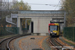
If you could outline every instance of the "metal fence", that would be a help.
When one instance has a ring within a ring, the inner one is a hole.
[[[17,34],[19,33],[19,28],[17,27],[0,27],[0,36],[5,35]]]
[[[27,28],[22,28],[23,32],[25,29],[26,31],[29,30],[29,25],[27,25]]]
[[[75,42],[75,27],[65,27],[64,30],[64,34],[63,34],[65,38],[66,38]]]

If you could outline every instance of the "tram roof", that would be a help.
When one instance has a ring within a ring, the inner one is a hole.
[[[48,25],[55,25],[59,26],[59,23],[51,23]]]

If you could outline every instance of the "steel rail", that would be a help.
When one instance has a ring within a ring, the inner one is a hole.
[[[0,50],[6,50],[6,45],[8,41],[9,40],[14,37],[16,36],[15,34],[15,36],[4,39],[0,42]],[[18,36],[18,35],[17,34],[17,36]]]
[[[9,46],[11,41],[17,38],[24,36],[30,35],[32,34],[24,34],[26,35],[21,35],[13,38],[8,41],[7,46],[7,50],[10,50],[10,46]]]
[[[56,46],[55,45],[52,41],[51,37],[50,37],[46,40],[49,40],[47,42],[50,47],[52,46]],[[60,50],[58,48],[54,48],[54,50]]]
[[[11,37],[4,39],[0,42],[0,47],[1,45],[0,50],[10,50],[10,49],[9,45],[11,41],[17,38],[24,36],[30,35],[32,34],[22,34],[24,35],[19,35]]]
[[[64,45],[58,42],[56,38],[50,38],[49,42],[53,45],[51,46],[56,46],[56,44],[60,46],[63,48]],[[61,50],[59,48],[55,48],[57,50]],[[52,42],[55,41],[56,43],[57,44],[54,43]],[[69,50],[68,48],[67,50]]]

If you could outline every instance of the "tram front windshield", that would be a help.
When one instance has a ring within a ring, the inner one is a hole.
[[[54,25],[50,26],[50,32],[57,31],[57,26],[52,26]]]

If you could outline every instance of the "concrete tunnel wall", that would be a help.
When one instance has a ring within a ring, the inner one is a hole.
[[[48,33],[48,24],[51,22],[49,21],[53,19],[50,17],[18,17],[17,21],[18,23],[17,22],[17,27],[19,27],[20,28],[19,31],[21,35],[23,33],[21,29],[21,26],[20,18],[31,18],[31,22],[32,20],[34,24],[33,29],[33,33],[39,33],[44,34]]]

